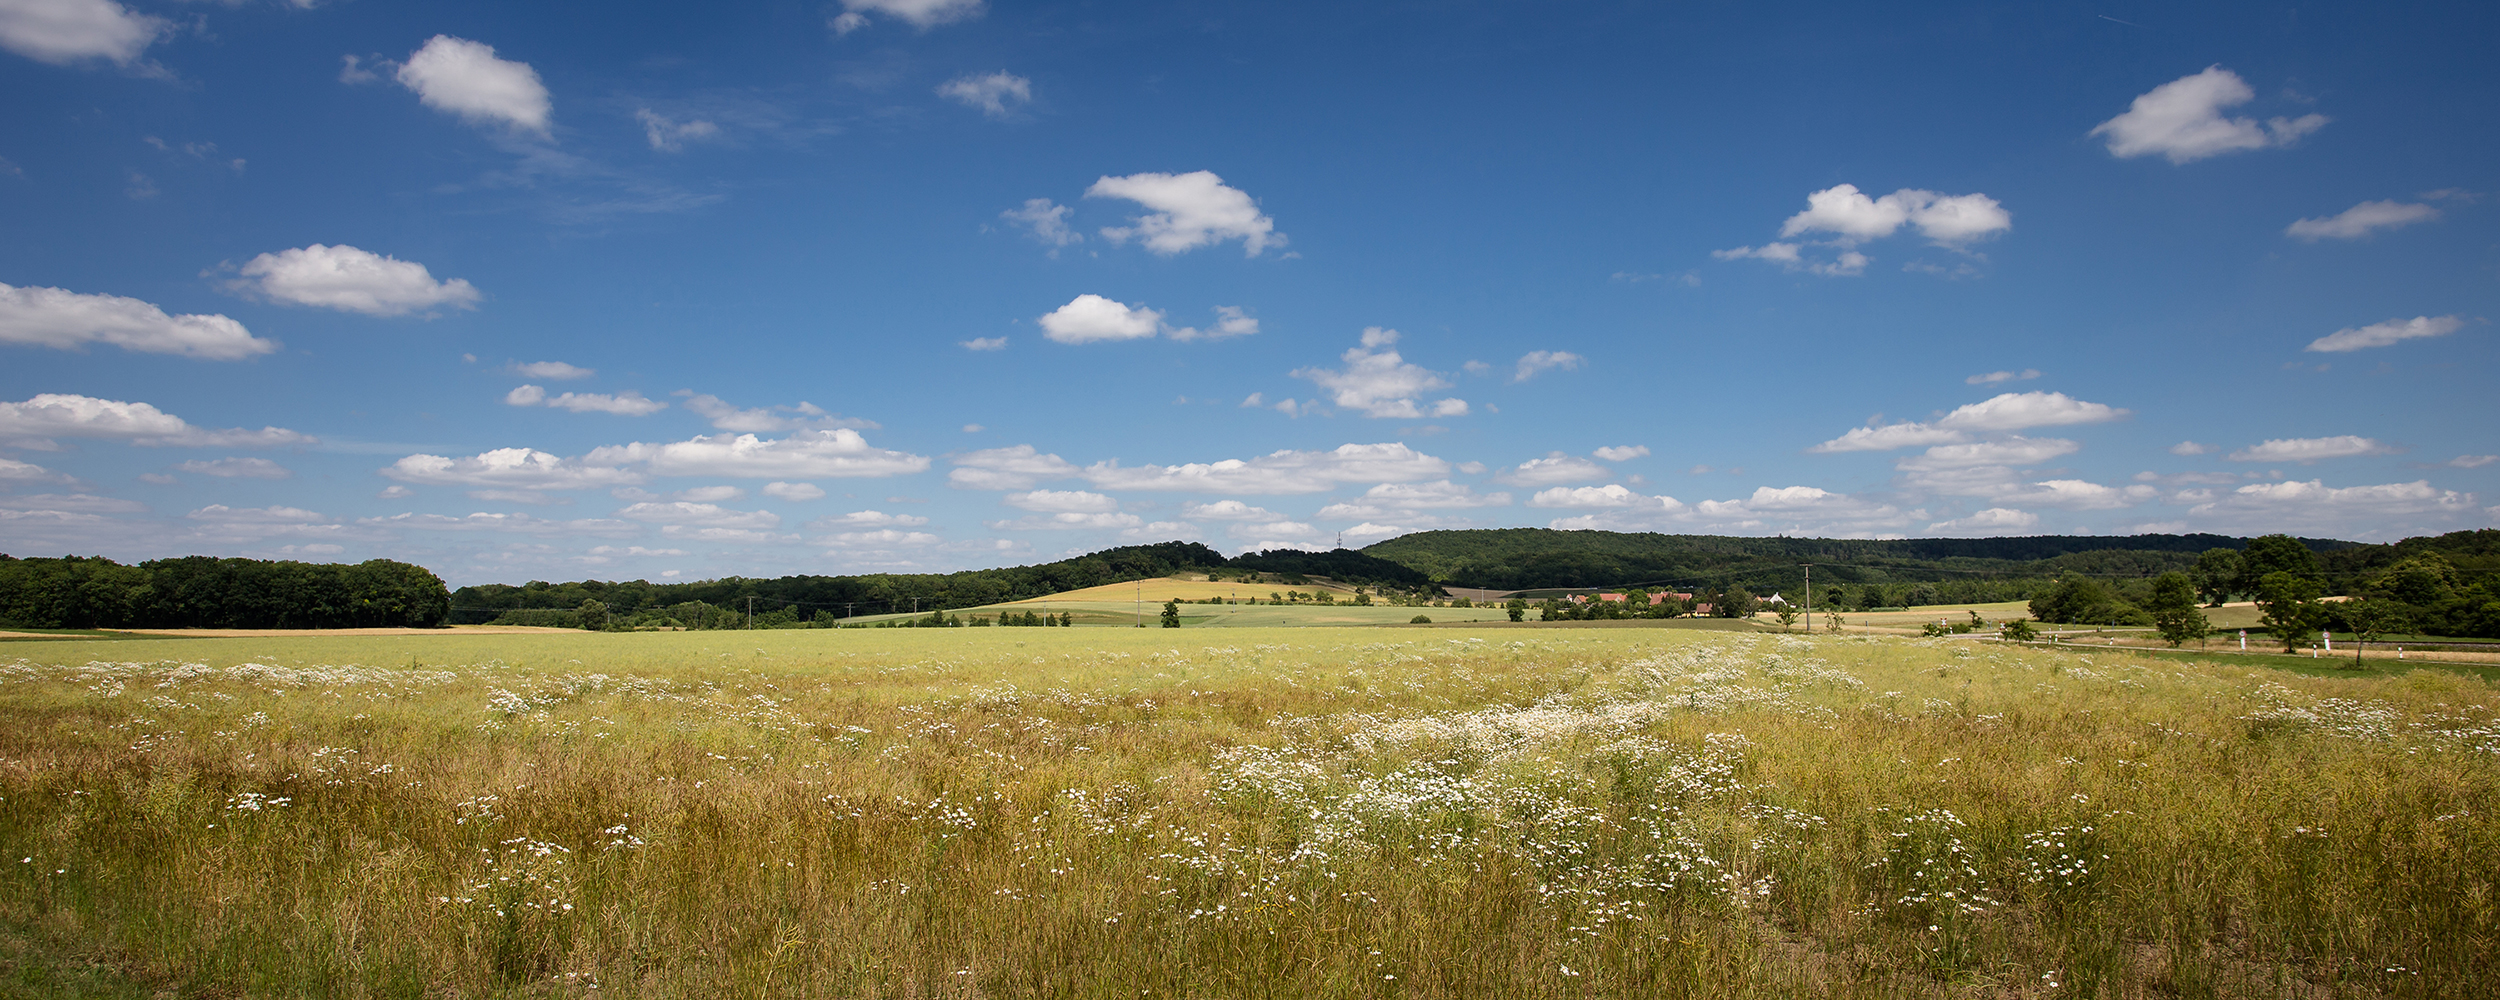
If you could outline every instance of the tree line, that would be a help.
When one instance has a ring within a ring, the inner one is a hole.
[[[1213,580],[1237,579],[1300,586],[1315,577],[1376,588],[1392,603],[1421,603],[1438,591],[1420,571],[1346,548],[1325,552],[1269,550],[1229,557],[1200,543],[1176,541],[1114,548],[1045,564],[932,574],[797,575],[768,579],[732,577],[687,583],[581,581],[472,585],[453,592],[453,621],[613,630],[837,627],[852,617],[906,613],[914,624],[942,625],[954,619],[932,614],[1187,572],[1203,573]]]
[[[2067,573],[2148,578],[2191,566],[2207,548],[2240,548],[2246,540],[2220,535],[2050,536],[1974,539],[1869,540],[1715,536],[1512,528],[1417,532],[1367,546],[1362,553],[1409,566],[1440,585],[1506,590],[1574,590],[1644,584],[1690,591],[1706,586],[1795,595],[1805,584],[1804,564],[1812,564],[1818,605],[1829,586],[1876,589],[1874,601],[1849,592],[1843,600],[1864,607],[2021,600]],[[2353,547],[2355,543],[2327,540],[2301,540],[2320,551]]]
[[[2213,607],[2234,600],[2251,600],[2260,609],[2262,628],[2288,652],[2316,639],[2321,631],[2344,632],[2370,639],[2390,634],[2500,639],[2500,530],[2484,529],[2404,540],[2392,545],[2343,548],[2321,553],[2287,535],[2252,538],[2244,548],[2212,548],[2200,554],[2192,566],[2148,580],[2105,581],[2072,574],[2029,603],[2033,617],[2048,623],[2153,626],[2175,645],[2207,634],[2197,604]]]
[[[191,556],[124,565],[102,557],[18,558],[0,554],[0,626],[54,629],[139,628],[276,628],[435,627],[445,623],[452,601],[443,580],[421,566],[390,560],[372,560],[352,565]]]

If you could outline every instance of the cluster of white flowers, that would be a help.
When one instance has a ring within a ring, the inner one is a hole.
[[[294,800],[290,797],[274,797],[260,792],[242,792],[229,797],[225,805],[225,811],[230,813],[243,812],[256,813],[290,806]]]
[[[1889,833],[1886,852],[1868,867],[1883,871],[1886,883],[1900,894],[1889,902],[1922,917],[1980,914],[2003,904],[1992,895],[1979,852],[1963,838],[1968,825],[1950,810],[1938,808],[1909,813],[1898,818],[1898,828]],[[1893,812],[1889,807],[1878,807],[1878,812]]]
[[[479,848],[479,871],[464,882],[456,894],[435,897],[438,905],[478,905],[500,918],[520,913],[560,916],[572,913],[576,905],[567,898],[573,890],[566,866],[571,850],[558,844],[522,836],[503,840],[493,847]]]

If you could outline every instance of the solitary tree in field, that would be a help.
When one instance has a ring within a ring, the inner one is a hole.
[[[1783,603],[1776,607],[1775,616],[1780,623],[1784,631],[1791,629],[1798,617],[1799,611],[1795,606]]]
[[[2342,616],[2359,641],[2355,643],[2355,667],[2360,665],[2366,644],[2388,634],[2404,632],[2413,627],[2410,617],[2396,602],[2384,599],[2364,599],[2349,603],[2342,608]]]
[[[1520,622],[1524,620],[1528,604],[1523,598],[1513,597],[1505,606],[1509,622]]]
[[[2185,573],[2173,571],[2163,574],[2155,580],[2147,608],[2158,632],[2174,649],[2187,641],[2202,639],[2211,632],[2210,622],[2197,607],[2197,595],[2195,585]]]
[[[2278,571],[2264,577],[2257,590],[2262,624],[2282,643],[2286,654],[2295,651],[2298,644],[2307,641],[2316,635],[2324,619],[2324,607],[2318,600],[2324,590],[2316,580],[2290,572]]]
[[[1167,600],[1162,610],[1160,618],[1162,627],[1167,628],[1181,628],[1181,619],[1177,599]]]

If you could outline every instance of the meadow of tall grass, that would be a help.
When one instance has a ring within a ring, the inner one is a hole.
[[[631,997],[2488,997],[2500,991],[2500,723],[2489,683],[2452,673],[2332,679],[2072,650],[1977,647],[1938,640],[1670,631],[1230,630],[1220,633],[1078,628],[48,643],[0,649],[0,991],[34,996]]]

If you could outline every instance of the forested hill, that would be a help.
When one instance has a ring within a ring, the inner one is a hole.
[[[1201,543],[1176,542],[1120,547],[1045,564],[934,574],[803,575],[766,579],[732,577],[699,582],[655,584],[644,581],[494,584],[464,587],[452,595],[454,623],[481,623],[518,610],[573,610],[595,600],[609,616],[654,612],[685,622],[744,613],[751,596],[759,622],[787,623],[848,616],[955,609],[1032,598],[1072,590],[1188,572],[1264,573],[1293,583],[1312,576],[1344,582],[1422,588],[1430,581],[1413,569],[1351,550],[1316,552],[1273,550],[1229,558]]]
[[[1419,532],[1356,550],[1257,552],[1229,558],[1194,541],[1122,547],[1046,564],[947,573],[729,578],[689,583],[585,582],[466,586],[452,595],[453,622],[482,622],[520,610],[573,611],[594,600],[607,615],[657,614],[687,622],[742,619],[751,596],[759,625],[835,620],[850,616],[965,608],[1183,572],[1262,573],[1294,583],[1309,576],[1403,590],[1435,584],[1503,590],[1553,590],[1646,586],[1699,591],[1741,586],[1759,594],[1793,590],[1802,583],[1801,563],[1813,563],[1818,601],[1831,587],[1847,587],[1850,600],[1873,606],[2022,600],[2046,591],[2062,574],[2078,573],[2126,584],[2193,567],[2206,549],[2245,549],[2248,540],[2221,535],[2053,536],[1983,539],[1849,540],[1637,534],[1524,528]],[[2486,529],[2382,545],[2305,538],[2334,592],[2402,558],[2436,550],[2462,573],[2488,573],[2500,560],[2500,531]]]
[[[574,609],[591,600],[618,614],[687,606],[677,617],[746,610],[748,598],[755,598],[755,612],[805,620],[825,611],[837,616],[959,608],[1037,597],[1059,592],[1225,565],[1223,554],[1196,542],[1176,542],[1120,547],[1045,564],[938,574],[801,575],[767,579],[733,577],[685,583],[579,581],[566,583],[531,582],[521,586],[493,584],[462,587],[452,595],[454,623],[484,622],[513,609]]]
[[[1965,539],[1856,540],[1688,535],[1514,528],[1418,532],[1367,546],[1363,553],[1414,568],[1442,585],[1504,590],[1562,589],[1646,584],[1681,588],[1740,585],[1762,592],[1801,585],[1803,563],[1813,563],[1816,584],[1913,583],[2053,578],[2067,572],[2126,577],[2148,576],[2193,565],[2200,552],[2215,548],[2241,549],[2247,540],[2222,535],[2047,536]],[[2344,541],[2302,539],[2310,549],[2323,553],[2366,547]]]

